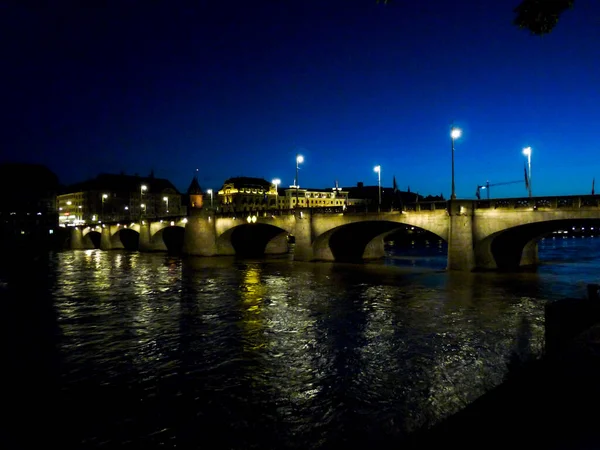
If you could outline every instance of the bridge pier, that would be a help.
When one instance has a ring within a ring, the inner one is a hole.
[[[314,259],[313,244],[312,213],[308,210],[295,210],[295,228],[294,233],[295,239],[294,260],[305,261],[310,261]]]
[[[186,226],[186,231],[184,237],[183,253],[198,256],[214,256],[218,254],[217,250],[216,220],[209,215],[201,214],[189,216]]]
[[[522,253],[520,262],[520,266],[536,266],[539,264],[538,247],[538,240],[530,240],[524,247]]]
[[[374,239],[368,243],[364,250],[362,258],[365,260],[380,259],[385,257],[385,253],[384,240],[383,236],[379,236]]]
[[[110,250],[112,249],[111,240],[111,236],[110,227],[106,228],[102,228],[101,234],[100,245],[100,249],[103,250]]]
[[[450,218],[448,237],[448,270],[465,271],[471,271],[476,268],[475,259],[473,231],[474,209],[474,202],[469,200],[450,200],[448,204],[449,220]]]
[[[70,249],[72,250],[93,249],[94,247],[92,243],[88,237],[83,235],[83,230],[78,227],[72,227],[71,230]]]

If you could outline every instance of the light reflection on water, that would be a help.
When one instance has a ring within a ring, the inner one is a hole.
[[[39,398],[50,398],[49,405],[62,405],[44,418],[55,429],[50,435],[59,444],[85,447],[126,445],[196,448],[333,448],[391,442],[418,427],[431,424],[452,413],[502,381],[508,359],[513,353],[524,359],[541,353],[543,346],[543,306],[546,301],[584,293],[586,282],[597,282],[599,239],[545,240],[540,243],[540,259],[548,261],[535,272],[513,274],[444,272],[445,256],[438,248],[418,254],[392,254],[385,262],[362,265],[319,263],[295,263],[285,259],[240,262],[230,258],[176,258],[158,254],[88,251],[58,253],[28,269],[46,281],[33,285],[17,275],[10,279],[7,316],[16,315],[4,325],[11,330],[12,352],[22,360],[20,384],[31,377],[53,381],[36,387]],[[33,292],[48,309],[24,321],[21,300]],[[23,326],[31,321],[36,328]]]

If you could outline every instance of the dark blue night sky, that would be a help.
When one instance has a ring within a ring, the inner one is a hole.
[[[391,186],[394,174],[401,189],[450,196],[451,152],[449,129],[452,122],[464,130],[456,145],[456,190],[459,198],[473,198],[477,184],[505,182],[524,179],[523,147],[532,146],[532,183],[534,195],[590,194],[593,177],[600,177],[600,1],[578,0],[574,9],[566,12],[553,33],[540,37],[512,26],[513,9],[519,1],[471,0],[451,2],[444,0],[397,1],[387,7],[372,0],[156,1],[124,1],[105,2],[113,7],[73,7],[74,1],[50,9],[19,7],[20,1],[0,4],[0,38],[2,54],[3,159],[45,163],[67,184],[108,172],[147,175],[153,168],[156,176],[170,179],[180,189],[186,189],[197,167],[202,188],[219,188],[226,178],[239,175],[281,179],[283,187],[293,183],[296,151],[306,157],[299,176],[301,187],[330,188],[337,179],[341,185],[378,184],[374,166],[382,165],[382,186]],[[496,187],[492,196],[527,196],[524,183]]]

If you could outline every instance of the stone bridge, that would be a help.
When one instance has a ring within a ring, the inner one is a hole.
[[[384,256],[384,238],[404,226],[413,226],[433,233],[448,242],[448,269],[467,271],[478,269],[511,269],[538,264],[537,244],[540,239],[555,231],[573,226],[600,227],[600,196],[572,196],[568,197],[542,197],[518,199],[464,200],[408,205],[404,211],[370,212],[329,211],[302,209],[230,216],[216,215],[208,210],[191,217],[168,221],[129,224],[129,229],[139,233],[140,251],[167,250],[161,235],[167,227],[184,227],[183,250],[186,254],[204,256],[233,255],[242,253],[251,255],[287,253],[290,236],[295,241],[294,259],[306,261],[352,261],[380,258]],[[118,234],[124,232],[124,226],[113,224],[102,229],[101,248],[119,248]],[[88,227],[80,230],[81,238],[94,229]],[[76,248],[77,240],[72,237],[72,248]]]
[[[123,235],[128,233],[134,234],[138,243],[136,247],[139,251],[166,251],[168,250],[164,237],[165,230],[176,227],[183,232],[188,221],[188,217],[168,217],[164,219],[146,220],[135,222],[125,221],[113,223],[107,223],[75,227],[71,230],[70,237],[70,249],[87,249],[96,247],[91,238],[95,233],[99,238],[99,248],[103,250],[122,249],[125,247],[122,239]]]

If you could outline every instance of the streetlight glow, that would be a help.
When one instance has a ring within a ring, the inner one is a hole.
[[[452,162],[452,175],[451,198],[452,200],[456,199],[455,186],[455,180],[454,157],[454,141],[461,136],[462,132],[461,129],[452,126],[450,135],[451,137],[451,148],[452,152],[451,156]]]
[[[523,149],[523,153],[526,157],[527,155],[528,165],[528,171],[526,179],[528,187],[529,195],[530,199],[532,196],[531,173],[531,157],[532,151],[531,147],[527,147]]]
[[[213,206],[213,190],[208,188],[207,193],[210,194],[211,204],[211,209]]]
[[[275,185],[276,199],[275,209],[279,209],[278,206],[278,187],[280,183],[281,185],[281,180],[276,178],[272,180],[272,184],[274,184]]]
[[[169,212],[168,207],[169,209],[168,202],[169,204],[169,199],[166,195],[164,198],[163,196],[163,201],[165,201],[166,205],[166,213],[168,213]]]
[[[304,159],[302,155],[298,154],[296,156],[296,177],[295,181],[296,193],[296,203],[295,207],[298,208],[299,206],[299,182],[298,178],[299,164],[304,162]]]
[[[380,212],[381,204],[381,167],[382,166],[378,165],[374,167],[374,171],[378,174],[378,212]]]

